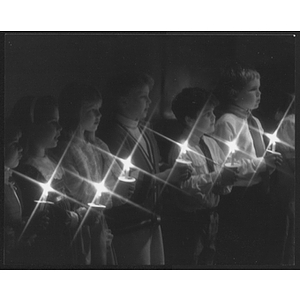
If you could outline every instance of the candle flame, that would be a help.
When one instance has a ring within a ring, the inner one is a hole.
[[[97,191],[97,194],[96,195],[100,197],[102,194],[103,193],[108,191],[108,190],[105,186],[103,181],[99,182],[101,183],[94,183],[94,185]]]
[[[125,172],[129,172],[131,165],[132,167],[131,161],[131,157],[130,155],[127,159],[123,160],[124,170]]]
[[[49,192],[54,191],[54,190],[51,186],[51,181],[50,181],[46,183],[40,183],[41,187],[43,188],[42,201],[45,201],[47,197]]]
[[[269,138],[270,142],[270,144],[276,144],[274,143],[281,141],[277,138],[277,134],[276,130],[273,134],[265,133],[265,135]]]
[[[182,154],[186,154],[186,152],[188,149],[188,140],[185,141],[185,142],[180,145],[181,150],[180,153],[180,157]]]
[[[235,153],[236,149],[237,151],[238,149],[237,145],[235,141],[230,141],[232,142],[228,142],[226,143],[229,148],[230,152],[231,153]]]

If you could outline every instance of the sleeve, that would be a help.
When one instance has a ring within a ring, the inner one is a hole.
[[[282,123],[278,131],[277,136],[283,143],[277,143],[276,148],[281,153],[288,158],[295,158],[295,121],[290,118],[286,118]]]
[[[78,152],[74,150],[71,146],[64,158],[62,163],[65,170],[65,174],[64,178],[65,186],[69,194],[69,196],[82,203],[86,204],[91,200],[91,195],[95,195],[96,191],[95,187],[87,181],[87,176],[84,175],[85,171],[84,166],[83,157],[80,156]]]
[[[237,135],[235,126],[232,122],[225,120],[221,119],[217,122],[213,136],[219,146],[222,150],[224,154],[224,162],[229,154],[229,147],[224,143],[227,141],[233,141]],[[265,163],[263,158],[252,158],[238,157],[239,162],[240,161],[241,165],[239,169],[239,176],[249,176],[249,180],[252,176],[252,175],[258,172],[265,171],[266,167]],[[258,120],[258,125],[262,131],[263,130],[259,121]]]
[[[42,188],[37,182],[43,183],[47,180],[43,177],[37,169],[29,165],[23,165],[17,170],[24,176],[16,175],[15,178],[16,182],[20,190],[22,197],[24,211],[23,209],[23,217],[29,217],[36,205],[35,200],[39,200],[43,192]]]
[[[226,141],[230,141],[234,140],[235,136],[236,136],[235,131],[235,129],[232,123],[228,121],[223,120],[219,120],[216,124],[215,126],[214,137],[219,146],[225,155],[226,156],[227,156],[229,152],[229,148],[225,143]]]
[[[186,193],[194,197],[205,198],[205,195],[211,192],[213,186],[217,181],[219,172],[216,171],[211,173],[207,173],[205,169],[204,165],[198,167],[192,167],[192,173],[191,177],[187,180],[181,183],[181,189]],[[168,160],[171,165],[173,165],[178,157],[180,152],[180,148],[176,145],[173,145],[169,154]],[[193,158],[186,156],[187,159],[193,162]]]

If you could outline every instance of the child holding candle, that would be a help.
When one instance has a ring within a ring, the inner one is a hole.
[[[122,170],[112,157],[106,144],[95,136],[95,132],[100,122],[101,116],[100,109],[102,105],[102,97],[98,90],[94,87],[86,84],[74,83],[70,83],[61,91],[59,104],[61,117],[61,122],[63,126],[63,139],[59,147],[60,157],[65,152],[62,163],[65,168],[66,172],[64,179],[68,194],[85,205],[98,203],[107,207],[123,204],[123,201],[113,196],[113,201],[108,193],[102,193],[101,197],[94,197],[98,192],[94,184],[99,184],[103,182],[107,188],[123,197],[128,198],[134,187],[133,185],[126,185],[125,189],[119,190],[118,178],[121,174]],[[98,222],[94,224],[87,224],[90,226],[83,226],[82,230],[76,239],[80,258],[78,264],[94,264],[103,265],[116,263],[111,244],[113,236],[108,228],[103,211],[99,209],[97,212],[99,216]],[[88,215],[93,212],[93,208],[88,211]]]
[[[229,193],[236,177],[236,173],[223,167],[225,157],[222,151],[214,140],[207,135],[214,131],[215,116],[213,112],[214,108],[217,104],[216,98],[210,93],[200,88],[185,88],[176,96],[172,104],[172,109],[178,121],[182,124],[184,128],[179,140],[180,143],[187,143],[187,149],[184,154],[177,145],[174,145],[170,151],[169,158],[171,164],[176,164],[176,158],[181,154],[183,159],[188,160],[192,163],[193,171],[191,177],[181,184],[181,191],[173,190],[173,206],[168,215],[169,221],[165,223],[166,242],[170,247],[168,263],[173,264],[196,265],[202,264],[209,265],[214,264],[214,258],[216,250],[216,237],[218,229],[218,216],[217,209],[220,199],[219,195]]]
[[[28,220],[28,227],[32,225],[31,215],[33,219],[39,216],[49,219],[48,227],[36,237],[34,245],[26,254],[25,263],[32,264],[60,264],[72,264],[72,255],[70,245],[69,230],[69,224],[74,224],[78,223],[78,215],[72,209],[71,205],[68,200],[62,198],[58,193],[52,192],[44,196],[44,202],[51,204],[37,204],[36,201],[40,200],[43,193],[43,187],[41,184],[47,183],[52,177],[51,186],[55,190],[64,193],[62,178],[63,171],[51,156],[49,150],[56,147],[61,128],[59,124],[59,117],[57,104],[55,99],[49,96],[44,97],[27,97],[21,98],[14,108],[11,116],[19,125],[22,129],[23,135],[21,141],[24,149],[22,159],[17,171],[17,181],[22,193],[24,207],[23,214]],[[25,225],[22,235],[27,233],[27,228]]]
[[[169,169],[162,172],[158,169],[160,159],[156,142],[152,133],[148,128],[149,124],[143,121],[147,116],[151,102],[149,94],[154,82],[150,76],[144,73],[126,72],[111,78],[107,86],[104,105],[107,109],[107,122],[101,127],[99,133],[101,137],[108,145],[112,153],[124,159],[131,158],[131,162],[134,166],[131,170],[131,176],[136,177],[136,188],[131,200],[128,204],[113,208],[107,212],[107,218],[115,235],[115,248],[119,264],[126,265],[153,265],[164,264],[163,242],[159,220],[159,208],[161,199],[158,198],[161,181],[178,182],[187,178],[189,171],[187,167],[178,167],[173,170]]]
[[[221,207],[223,212],[221,221],[226,222],[226,215],[228,219],[229,230],[236,231],[240,230],[238,234],[239,238],[239,245],[235,247],[238,251],[228,264],[257,264],[265,240],[266,220],[266,216],[268,212],[268,207],[267,194],[269,182],[269,175],[282,160],[281,156],[270,153],[266,153],[266,149],[263,138],[263,129],[259,120],[252,115],[252,111],[258,108],[261,100],[260,83],[260,75],[256,70],[244,67],[238,64],[234,64],[225,69],[216,88],[215,93],[221,104],[221,115],[216,124],[214,136],[227,157],[229,154],[228,142],[235,141],[236,145],[238,149],[235,154],[236,159],[240,162],[241,166],[238,179],[235,183],[231,194],[225,197]],[[240,252],[241,247],[247,249],[247,252]],[[228,246],[228,241],[226,241],[225,247]]]
[[[32,243],[34,243],[35,238],[40,228],[47,225],[47,221],[46,217],[44,220],[36,218],[30,227],[19,242],[18,241],[26,220],[23,215],[23,208],[22,199],[19,188],[17,186],[12,171],[17,167],[22,156],[22,152],[23,150],[19,142],[21,135],[22,135],[20,129],[9,119],[5,121],[4,156],[4,232],[4,265],[17,264],[24,263],[24,252],[28,251]]]

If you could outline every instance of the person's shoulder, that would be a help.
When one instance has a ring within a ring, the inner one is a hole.
[[[16,169],[17,172],[21,174],[29,177],[35,179],[41,176],[41,174],[37,168],[30,163],[30,160],[26,160],[26,161],[21,162],[17,168]],[[16,176],[17,178],[21,175],[16,174],[18,175]]]
[[[210,145],[216,147],[214,146],[218,146],[217,142],[216,141],[213,137],[214,136],[205,135],[204,134],[203,139],[207,145]]]
[[[223,113],[225,114],[221,115],[217,121],[218,124],[222,123],[231,122],[229,123],[233,122],[236,122],[238,119],[239,118],[235,115],[231,113]]]

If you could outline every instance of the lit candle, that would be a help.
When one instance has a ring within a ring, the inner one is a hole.
[[[125,178],[128,179],[130,178],[130,174],[129,176],[130,172],[131,162],[131,158],[130,156],[125,160],[123,160],[124,167],[123,169],[123,173]]]
[[[127,159],[123,160],[122,160],[124,167],[123,166],[123,171],[121,175],[118,179],[119,179],[119,181],[127,183],[132,183],[136,181],[136,179],[130,176],[130,169],[133,165],[131,163],[131,159],[130,155]]]
[[[269,144],[271,147],[271,151],[274,152],[275,152],[276,148],[276,142],[280,141],[279,140],[277,137],[277,133],[276,131],[272,134],[265,133],[265,134],[269,139],[270,140]]]
[[[53,202],[49,201],[47,201],[48,196],[49,192],[53,191],[53,188],[51,187],[51,183],[50,181],[46,183],[39,183],[42,188],[43,188],[43,192],[39,200],[35,200],[35,202],[39,204],[41,210],[45,209],[45,205],[48,204],[54,204]]]
[[[237,149],[238,149],[235,141],[231,141],[233,142],[228,142],[227,144],[229,148],[229,155],[232,167],[234,165],[235,159],[235,154]]]
[[[102,204],[101,203],[101,199],[102,193],[104,193],[108,191],[108,190],[105,186],[103,181],[99,182],[101,183],[95,183],[94,185],[96,189],[96,193],[94,199],[91,203],[88,203],[89,206],[97,208],[105,208],[106,206]]]
[[[187,165],[191,165],[192,163],[191,161],[186,159],[185,156],[186,153],[188,149],[188,141],[186,140],[185,142],[178,146],[180,146],[180,152],[178,158],[176,160],[177,163]]]

